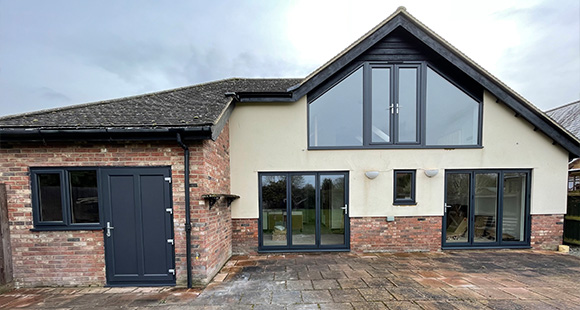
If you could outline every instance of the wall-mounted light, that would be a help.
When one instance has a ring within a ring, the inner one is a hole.
[[[425,175],[430,178],[436,176],[438,174],[439,170],[437,169],[428,169],[424,170]]]
[[[379,171],[368,171],[366,172],[365,173],[366,177],[370,179],[374,179],[379,175]]]

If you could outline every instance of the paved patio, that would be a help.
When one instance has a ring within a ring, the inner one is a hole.
[[[347,253],[303,254],[234,256],[204,291],[164,288],[95,288],[81,289],[65,288],[20,289],[0,295],[0,308],[51,309],[134,309],[148,307],[159,309],[353,309],[580,309],[580,257],[552,252],[524,250],[503,250],[499,251],[449,251],[433,253],[368,254],[360,255]]]

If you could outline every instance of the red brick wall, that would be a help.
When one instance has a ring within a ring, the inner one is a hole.
[[[176,271],[177,285],[185,285],[186,279],[184,190],[183,149],[175,143],[134,143],[56,143],[11,145],[3,144],[0,150],[0,182],[7,185],[8,208],[15,282],[15,286],[40,286],[105,285],[105,269],[103,235],[102,231],[33,232],[30,180],[28,167],[65,166],[171,166],[174,216]],[[200,253],[200,259],[192,261],[194,276],[201,282],[205,282],[213,276],[231,255],[231,224],[229,207],[220,204],[210,210],[200,196],[204,193],[229,193],[229,133],[227,125],[216,142],[210,141],[188,143],[190,150],[190,182],[197,187],[191,187],[192,243],[192,253]]]
[[[394,252],[417,251],[436,251],[441,249],[441,217],[396,217],[394,222],[387,222],[385,217],[359,217],[355,218],[350,218],[351,251],[356,252]],[[233,239],[233,253],[240,254],[256,253],[258,246],[258,219],[232,219]]]
[[[562,244],[563,236],[563,229],[564,215],[532,215],[531,240],[531,245],[533,249],[553,250],[557,250],[558,245]]]
[[[395,221],[391,222],[387,222],[385,217],[358,217],[354,218],[350,218],[351,240],[351,251],[356,252],[394,252],[417,251],[438,251],[441,247],[441,237],[442,217],[395,217]]]
[[[32,144],[14,145],[10,148],[0,149],[0,183],[7,184],[9,216],[15,284],[19,286],[38,286],[55,285],[64,286],[96,284],[101,285],[105,284],[105,267],[102,231],[33,232],[31,198],[29,167],[64,166],[171,166],[173,180],[172,184],[174,215],[177,280],[185,283],[185,237],[184,228],[183,150],[175,143],[133,143],[129,144],[113,143],[78,143],[74,144],[48,143],[46,145]],[[192,158],[202,158],[201,145],[199,142],[192,150]]]
[[[191,180],[198,185],[191,188],[192,228],[192,267],[195,284],[205,284],[210,281],[232,254],[232,246],[231,209],[223,198],[210,209],[209,203],[204,201],[201,196],[205,194],[230,194],[229,145],[229,130],[227,124],[216,141],[207,140],[203,142],[202,152],[203,162],[191,171],[199,176]]]
[[[233,253],[238,254],[252,254],[257,253],[258,247],[258,219],[232,219],[232,225],[233,235],[232,239]]]

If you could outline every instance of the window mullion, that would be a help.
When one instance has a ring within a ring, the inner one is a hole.
[[[419,128],[418,137],[419,141],[418,141],[421,146],[426,146],[426,84],[427,86],[426,79],[426,64],[422,63],[419,67],[419,93],[418,116]]]
[[[496,229],[496,236],[498,244],[503,244],[503,211],[504,189],[504,172],[500,171],[498,174],[497,204]]]
[[[64,169],[62,172],[61,182],[61,188],[63,215],[63,221],[66,226],[70,226],[72,221],[71,206],[71,199],[72,195],[71,190],[70,174],[68,170]]]
[[[372,141],[372,75],[372,71],[370,66],[367,62],[363,67],[363,146],[369,146]]]

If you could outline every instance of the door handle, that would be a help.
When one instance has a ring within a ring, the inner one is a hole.
[[[106,236],[109,237],[111,236],[111,230],[115,228],[111,226],[110,222],[107,222],[106,231]]]
[[[348,214],[348,207],[347,209],[348,205],[343,206],[345,207],[341,207],[341,209],[345,210],[345,214]]]

